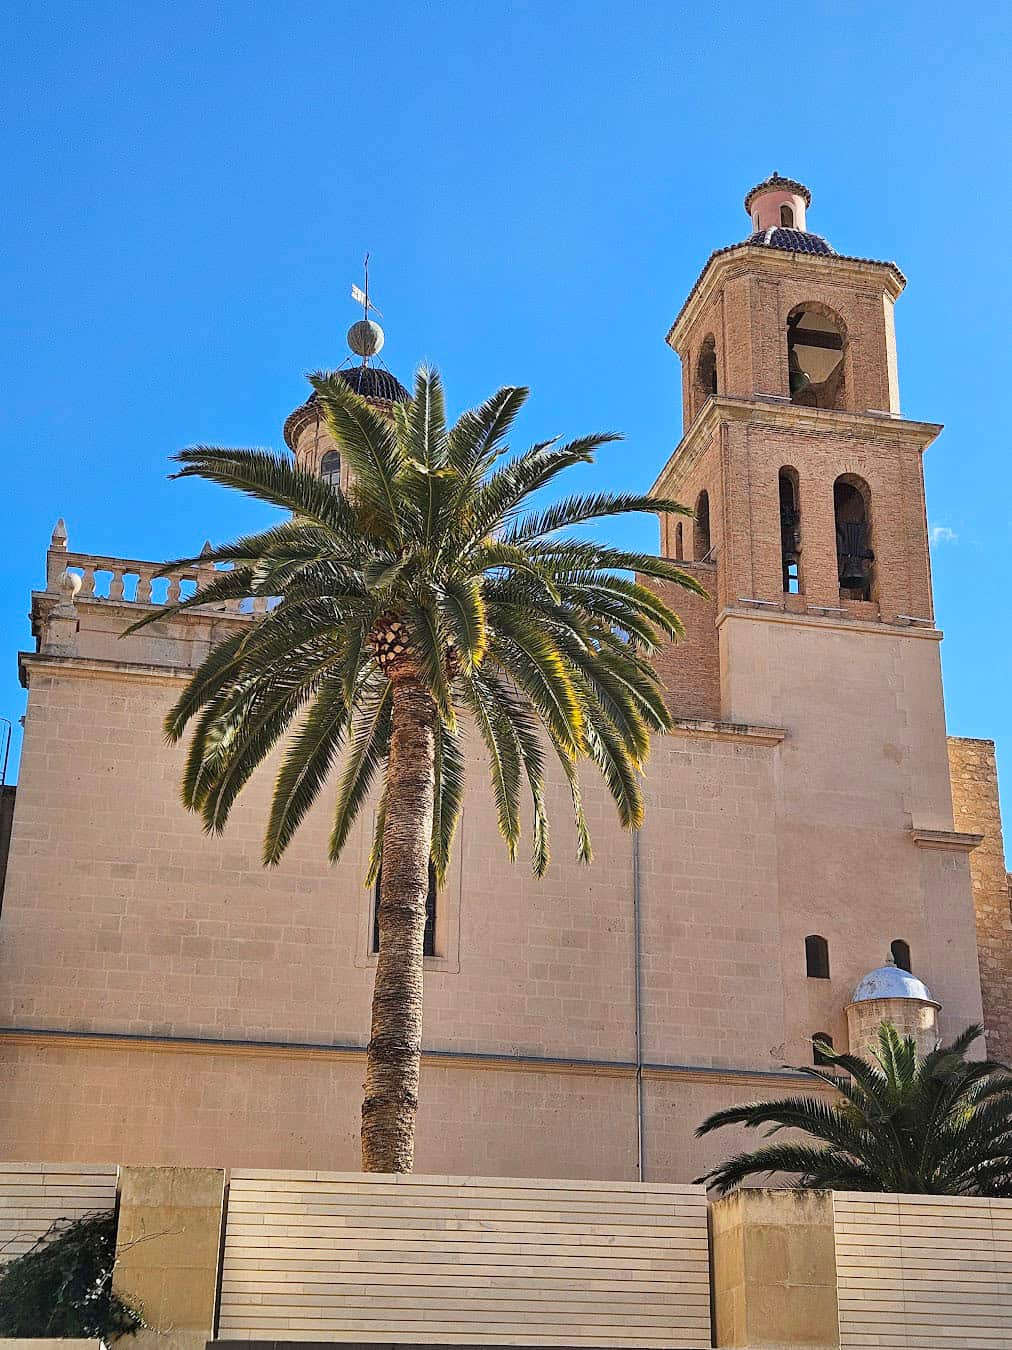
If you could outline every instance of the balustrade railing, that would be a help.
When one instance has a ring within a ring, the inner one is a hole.
[[[57,591],[60,576],[65,570],[82,578],[77,600],[104,600],[120,603],[151,605],[172,604],[191,597],[221,574],[213,563],[178,569],[159,577],[162,565],[157,562],[83,553],[52,547],[47,554],[47,591]],[[240,617],[265,614],[274,602],[267,597],[254,597],[249,599],[212,601],[208,608]]]

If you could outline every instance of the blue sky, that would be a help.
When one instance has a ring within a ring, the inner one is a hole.
[[[999,740],[1008,817],[1012,816],[1012,721],[1007,694],[1012,643],[1008,590],[1012,505],[1008,426],[1011,178],[1007,170],[1009,6],[984,2],[962,23],[947,3],[552,3],[235,4],[12,0],[3,22],[6,74],[0,105],[6,215],[0,368],[5,570],[0,599],[0,715],[16,720],[25,709],[14,654],[31,643],[25,615],[55,517],[66,515],[73,548],[156,560],[252,526],[266,514],[213,488],[166,481],[167,455],[190,442],[279,445],[282,420],[307,392],[300,372],[341,362],[354,309],[346,294],[368,247],[388,339],[383,358],[404,379],[423,357],[441,365],[455,409],[476,401],[504,381],[532,385],[527,438],[608,428],[627,434],[583,479],[611,487],[646,488],[680,436],[677,363],[663,335],[710,251],[747,233],[742,193],[775,168],[812,186],[810,223],[842,252],[897,260],[910,282],[897,310],[904,413],[947,425],[925,461],[950,731]],[[653,548],[656,529],[647,521],[621,532]]]

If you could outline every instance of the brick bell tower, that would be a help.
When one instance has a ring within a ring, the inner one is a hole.
[[[906,281],[895,263],[840,255],[806,224],[811,195],[806,186],[775,173],[744,197],[752,230],[746,239],[712,253],[666,337],[681,361],[684,434],[653,488],[694,508],[695,519],[661,518],[661,553],[684,561],[710,592],[708,603],[671,597],[688,625],[688,638],[660,657],[675,717],[784,728],[777,773],[780,894],[788,989],[807,935],[829,937],[836,967],[880,964],[880,952],[899,936],[920,950],[919,972],[941,998],[943,1032],[979,1017],[980,998],[967,853],[980,839],[954,831],[937,632],[934,624],[921,456],[942,428],[903,418],[900,410],[893,309]],[[808,979],[803,1021],[847,1036],[838,992]]]

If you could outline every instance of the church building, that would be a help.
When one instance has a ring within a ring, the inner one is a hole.
[[[776,173],[747,194],[748,236],[711,254],[666,336],[681,362],[683,437],[657,475],[656,492],[692,506],[695,518],[661,518],[659,548],[704,584],[706,598],[669,588],[688,635],[657,656],[676,725],[651,753],[643,829],[622,832],[604,788],[587,775],[586,798],[597,858],[587,869],[568,846],[566,784],[553,785],[556,848],[545,880],[508,863],[478,750],[448,884],[431,895],[425,966],[425,1033],[415,1170],[424,1173],[688,1182],[730,1149],[725,1134],[696,1141],[693,1130],[714,1109],[803,1087],[792,1066],[813,1062],[813,1036],[863,1052],[886,1016],[927,1045],[982,1020],[990,1053],[1012,1063],[1012,927],[992,743],[947,737],[930,571],[922,459],[942,428],[902,415],[893,313],[906,281],[895,263],[841,255],[808,227],[809,189]],[[222,837],[209,838],[178,802],[183,749],[164,744],[162,717],[212,643],[258,620],[259,604],[199,606],[121,639],[123,630],[150,606],[193,593],[215,573],[211,563],[159,579],[157,562],[80,551],[61,519],[30,602],[34,648],[18,657],[27,700],[23,754],[0,911],[0,1160],[357,1170],[359,1112],[376,945],[375,894],[363,885],[373,820],[367,813],[340,864],[327,863],[328,796],[324,793],[277,870],[259,863],[271,774],[247,786]],[[347,471],[312,398],[284,422],[284,440],[299,463],[346,487]],[[393,374],[369,362],[343,370],[350,385],[382,409],[409,396]],[[225,519],[204,532],[231,535]]]

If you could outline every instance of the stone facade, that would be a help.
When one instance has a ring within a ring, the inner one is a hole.
[[[810,1062],[814,1033],[847,1045],[846,1009],[856,982],[901,938],[940,1004],[943,1036],[981,1017],[980,939],[986,1008],[999,1006],[1012,957],[995,898],[1001,847],[995,800],[951,793],[919,456],[940,428],[899,418],[890,309],[903,281],[894,266],[747,246],[713,256],[671,333],[686,368],[686,434],[659,476],[658,490],[690,502],[709,492],[709,524],[661,520],[661,549],[705,582],[708,598],[672,595],[689,631],[657,657],[677,726],[656,744],[647,772],[647,822],[636,838],[620,831],[605,791],[588,777],[586,799],[597,859],[589,871],[575,863],[563,781],[551,785],[556,857],[544,882],[507,865],[477,750],[451,881],[438,900],[435,956],[426,962],[425,1061],[416,1166],[425,1172],[683,1181],[706,1169],[731,1141],[692,1138],[696,1124],[714,1109],[800,1082],[782,1066]],[[121,640],[140,607],[206,583],[207,565],[155,583],[155,563],[70,552],[65,530],[55,533],[32,611],[38,650],[21,658],[30,698],[0,938],[0,1052],[10,1088],[0,1101],[0,1156],[215,1166],[353,1168],[372,971],[372,896],[361,884],[372,821],[366,817],[338,867],[326,864],[327,799],[311,813],[280,867],[266,873],[258,861],[272,766],[248,785],[222,838],[208,838],[177,803],[183,750],[163,744],[161,718],[213,642],[258,617],[238,606],[205,606]],[[842,316],[840,408],[792,403],[784,326],[804,303]],[[844,595],[839,582],[833,484],[843,475],[869,491],[874,575],[868,599]],[[778,473],[792,467],[800,487],[801,587],[783,591]],[[316,467],[323,449],[311,408],[288,423],[300,461]],[[696,351],[713,333],[718,391],[694,402]],[[806,936],[827,940],[828,978],[806,972]],[[987,882],[970,871],[983,833]]]
[[[983,835],[982,843],[970,854],[970,867],[975,905],[985,1024],[990,1052],[1005,1063],[1012,1063],[1012,886],[1005,863],[994,744],[989,741],[950,737],[948,747],[951,768],[955,822],[958,829]]]

